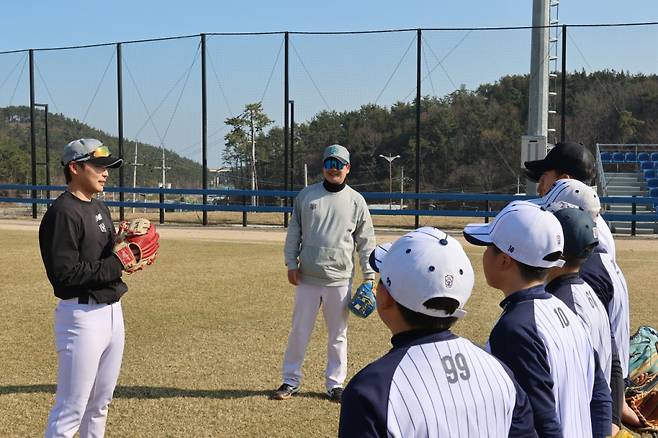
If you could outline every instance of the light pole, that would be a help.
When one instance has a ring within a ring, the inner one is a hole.
[[[388,161],[389,165],[389,193],[391,197],[392,195],[392,163],[395,159],[400,158],[400,155],[393,156],[389,154],[388,156],[387,156],[380,154],[379,157],[383,158]],[[392,199],[393,198],[389,197],[389,210],[392,210]]]

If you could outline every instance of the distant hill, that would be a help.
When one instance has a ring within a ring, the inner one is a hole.
[[[0,109],[0,182],[29,184],[31,176],[30,143],[30,112],[28,106],[11,106]],[[76,138],[97,138],[109,147],[115,155],[118,151],[118,138],[88,125],[60,114],[49,113],[49,130],[51,179],[53,184],[65,184],[59,160],[64,145]],[[165,150],[167,167],[173,167],[167,173],[167,182],[178,188],[193,188],[201,186],[202,164],[181,156],[170,150]],[[161,165],[161,148],[138,142],[138,162],[145,164],[137,169],[137,186],[154,187],[161,181],[161,170],[153,168]],[[37,145],[37,163],[45,163],[45,148],[43,110],[37,109],[36,139]],[[127,164],[132,163],[134,159],[135,142],[124,140],[124,158]],[[125,186],[132,186],[133,166],[125,165]],[[38,184],[45,184],[45,167],[38,165]],[[110,176],[110,185],[118,185],[118,171],[113,171]]]
[[[483,84],[471,91],[462,87],[445,96],[424,96],[421,100],[421,169],[419,185],[421,192],[448,191],[513,193],[524,184],[520,159],[521,138],[527,131],[529,76],[525,75],[507,75],[492,83]],[[295,124],[295,134],[292,179],[295,189],[303,186],[306,166],[310,184],[322,179],[322,151],[328,144],[337,143],[347,146],[352,156],[349,184],[361,191],[389,191],[389,166],[380,156],[401,155],[391,166],[393,191],[398,191],[403,180],[405,192],[414,189],[416,174],[415,106],[413,100],[386,106],[366,103],[359,108],[342,111],[321,111],[308,120]],[[566,118],[566,140],[582,142],[594,152],[596,143],[658,143],[658,75],[607,71],[571,72],[567,81]],[[29,108],[25,107],[0,108],[0,182],[28,183],[30,173]],[[256,163],[259,189],[282,189],[284,180],[283,157],[283,128],[271,124],[267,130],[256,137]],[[92,127],[60,115],[51,115],[50,129],[54,174],[61,180],[58,158],[62,146],[73,138],[98,137],[116,151],[117,139]],[[201,187],[201,165],[167,150],[168,179],[176,188]],[[139,143],[139,162],[147,164],[138,170],[138,186],[158,186],[161,149]],[[238,155],[223,157],[229,172],[222,174],[222,183],[237,188],[250,188],[251,182],[248,157]],[[38,112],[38,161],[44,161],[42,112]],[[124,157],[130,163],[134,155],[134,143],[126,142]],[[126,185],[132,185],[132,166],[126,166]],[[550,124],[559,130],[559,116],[551,115]],[[44,182],[43,166],[39,166],[39,181]],[[116,185],[117,171],[111,182]],[[556,88],[560,89],[560,76]]]

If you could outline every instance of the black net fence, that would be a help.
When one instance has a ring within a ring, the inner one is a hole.
[[[475,28],[326,33],[207,34],[85,47],[33,50],[32,70],[37,184],[64,184],[59,157],[63,146],[74,138],[98,137],[118,153],[121,142],[126,165],[123,169],[123,187],[203,188],[204,105],[202,99],[205,81],[207,188],[215,189],[296,190],[321,180],[322,150],[333,142],[347,146],[353,155],[349,184],[362,192],[414,192],[418,183],[419,192],[519,193],[526,189],[521,170],[521,136],[527,134],[532,28]],[[658,143],[658,25],[550,27],[550,50],[543,61],[549,66],[548,143],[566,139],[592,145],[599,143]],[[31,184],[30,54],[26,51],[0,53],[0,183]],[[217,204],[244,202],[256,205],[285,205],[282,197],[239,199],[210,195],[207,202]],[[483,209],[482,204],[423,200],[421,209]],[[371,201],[385,208],[410,208],[415,202],[392,197]],[[201,195],[166,195],[166,202],[201,203]],[[158,195],[125,193],[126,201],[154,200]],[[119,172],[112,173],[110,185],[119,185]],[[49,159],[46,155],[46,126],[48,131]],[[420,87],[420,112],[417,105],[418,83]],[[563,82],[563,52],[567,77]],[[29,211],[29,205],[15,207]],[[28,192],[10,195],[30,196]]]

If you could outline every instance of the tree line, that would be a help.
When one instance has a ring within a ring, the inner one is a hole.
[[[471,90],[461,88],[445,96],[424,96],[421,100],[421,162],[420,191],[516,192],[520,171],[520,139],[527,131],[529,75],[509,75]],[[413,101],[386,106],[367,104],[350,111],[322,111],[309,120],[295,125],[294,151],[292,176],[293,188],[300,189],[304,182],[304,165],[307,165],[309,183],[320,180],[322,153],[325,146],[336,143],[346,146],[352,154],[352,168],[348,183],[362,191],[388,191],[389,164],[378,155],[401,155],[393,164],[393,188],[399,190],[403,168],[405,192],[412,190],[415,185],[416,105]],[[591,148],[597,143],[658,143],[658,76],[613,71],[581,72],[570,73],[567,78],[566,115],[566,140],[581,142]],[[236,188],[282,189],[284,180],[284,135],[282,127],[274,125],[259,103],[248,103],[240,115],[224,120],[229,129],[221,159],[230,172],[221,174],[223,187]],[[28,183],[30,176],[29,107],[8,107],[0,109],[0,182]],[[49,118],[51,144],[62,146],[72,138],[89,137],[99,138],[116,150],[117,138],[63,115],[51,114]],[[166,149],[168,167],[167,179],[175,187],[201,187],[201,165]],[[152,168],[160,165],[161,149],[138,142],[139,162],[147,164],[138,171],[137,186],[157,186],[161,174]],[[59,178],[59,149],[51,153],[52,173]],[[135,142],[127,141],[124,146],[126,161],[133,161]],[[557,129],[556,138],[560,137],[558,116],[552,115],[550,124]],[[132,167],[126,167],[126,185],[132,185]],[[43,123],[38,123],[37,139],[43,138]],[[37,161],[43,161],[44,150],[40,142]],[[115,171],[110,182],[115,185],[119,174]],[[39,180],[43,182],[43,166],[39,166]]]

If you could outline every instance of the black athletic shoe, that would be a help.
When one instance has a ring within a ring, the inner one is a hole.
[[[340,387],[336,387],[327,392],[328,397],[331,401],[336,403],[340,403],[342,398],[343,388]]]
[[[285,400],[290,398],[299,391],[299,387],[292,386],[284,383],[272,394],[272,398],[278,400]]]

